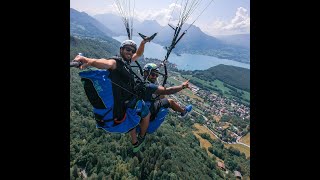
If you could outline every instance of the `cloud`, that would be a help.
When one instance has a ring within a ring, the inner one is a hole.
[[[173,24],[176,23],[179,17],[179,12],[181,8],[181,6],[177,4],[173,3],[168,6],[168,8],[157,9],[153,9],[147,8],[149,9],[139,10],[135,9],[134,16],[136,18],[141,21],[148,20],[156,20],[160,25],[165,26],[166,26],[169,21],[173,23]],[[109,13],[117,15],[119,15],[118,7],[117,7],[115,3],[111,4],[113,5],[107,5],[103,7],[95,8],[89,7],[82,10],[86,12],[90,15]],[[123,9],[126,11],[124,12],[129,12],[129,9]],[[130,8],[125,6],[124,6],[122,8]]]
[[[197,26],[203,31],[210,35],[226,35],[235,34],[250,33],[250,18],[247,9],[242,7],[238,7],[236,11],[234,17],[230,20],[226,21],[219,18],[215,19],[213,22],[205,23],[197,22]],[[179,14],[182,7],[178,4],[172,3],[167,8],[155,9],[149,9],[151,8],[139,10],[135,9],[134,16],[136,18],[140,21],[149,20],[156,20],[159,24],[166,27],[170,19],[170,24],[176,24],[179,18]],[[107,5],[100,8],[90,9],[92,10],[83,10],[89,13],[87,14],[93,15],[97,14],[110,13],[117,15],[119,15],[118,9],[115,3],[111,5]]]
[[[170,4],[168,8],[164,8],[156,10],[157,9],[149,9],[137,12],[136,13],[137,18],[142,21],[143,20],[156,20],[160,25],[165,26],[166,26],[170,19],[170,22],[174,22],[178,20],[179,16],[179,12],[181,8],[181,6],[177,4],[173,3],[171,4]]]
[[[212,23],[208,25],[203,28],[205,32],[211,35],[224,35],[237,34],[250,33],[250,18],[246,9],[242,7],[238,7],[234,17],[229,22],[227,21],[223,21],[219,19],[216,20]]]
[[[117,15],[119,15],[119,12],[116,5],[115,4],[114,2],[113,4],[99,7],[91,7],[85,8],[82,10],[80,11],[84,11],[86,12],[90,15],[92,16],[98,14],[102,14],[109,13]]]
[[[197,26],[201,28],[202,30],[210,35],[235,34],[250,33],[250,18],[247,9],[242,7],[238,7],[234,17],[229,21],[224,21],[220,19],[217,19],[211,23],[203,24],[198,23]],[[158,10],[154,9],[150,9],[136,12],[136,16],[140,21],[147,20],[156,20],[161,26],[166,26],[170,19],[170,24],[176,24],[179,17],[179,13],[181,9],[180,5],[173,3],[167,8],[159,9]]]

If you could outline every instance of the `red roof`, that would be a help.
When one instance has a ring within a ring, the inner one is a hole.
[[[224,163],[223,163],[219,161],[218,163],[218,167],[226,169],[225,168],[225,167]]]

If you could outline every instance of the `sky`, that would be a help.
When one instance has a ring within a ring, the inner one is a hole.
[[[250,33],[250,0],[202,0],[200,4],[190,16],[186,23],[190,24],[200,15],[198,18],[193,25],[197,26],[204,32],[213,36],[222,35],[245,34]],[[175,9],[175,12],[179,11],[179,6],[174,7],[175,4],[180,5],[183,0],[131,0],[132,5],[134,2],[134,17],[141,21],[146,20],[155,20],[163,26],[167,25],[170,19],[173,23],[176,16],[177,18],[177,13],[176,13],[172,13],[172,9]],[[97,14],[110,13],[120,15],[114,0],[70,0],[70,7],[81,12],[85,12],[92,16]],[[210,3],[210,5],[205,9],[205,6]],[[200,16],[201,10],[205,10]]]

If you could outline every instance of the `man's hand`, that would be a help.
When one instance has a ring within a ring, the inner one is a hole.
[[[146,36],[140,33],[137,33],[142,37],[143,41],[141,41],[145,44],[147,42],[149,42],[154,39],[154,37],[158,34],[156,33],[155,33],[149,37]]]
[[[143,39],[141,42],[141,43],[146,44],[148,42],[150,42],[150,39],[146,38],[147,39]]]
[[[82,65],[78,68],[83,69],[84,69],[88,66],[89,66],[90,61],[89,60],[89,59],[81,55],[77,55],[74,59],[74,61],[78,61],[82,63]]]
[[[189,78],[188,80],[184,82],[181,84],[183,89],[188,88],[191,90],[191,88],[189,86]]]

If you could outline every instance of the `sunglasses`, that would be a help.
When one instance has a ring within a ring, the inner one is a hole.
[[[128,47],[127,47],[123,48],[128,52],[132,51],[130,52],[134,53],[136,52],[136,50]]]
[[[157,73],[152,72],[151,71],[150,76],[157,77],[158,77],[159,74]]]

